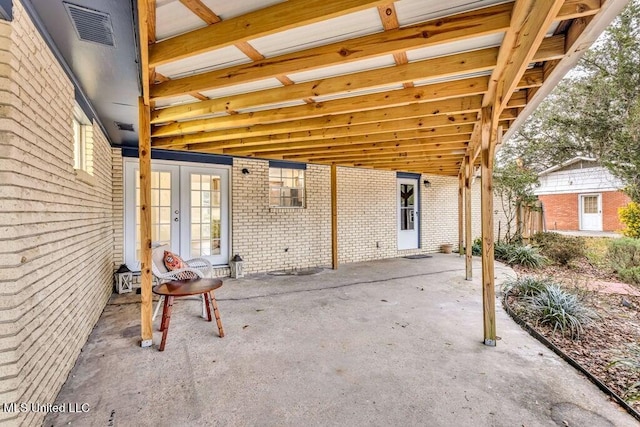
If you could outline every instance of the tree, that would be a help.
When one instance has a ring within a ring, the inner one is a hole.
[[[583,57],[575,71],[561,82],[499,154],[503,162],[521,157],[529,167],[539,171],[558,164],[576,156],[587,156],[596,158],[626,185],[625,191],[636,203],[640,201],[640,0],[632,0],[623,12]]]
[[[535,171],[521,167],[515,162],[510,162],[504,165],[496,165],[494,169],[494,194],[500,198],[502,210],[504,212],[507,222],[506,227],[505,242],[510,243],[515,240],[519,240],[522,235],[521,224],[515,224],[519,209],[524,206],[531,206],[537,199],[533,192],[534,188],[539,184],[538,176]]]

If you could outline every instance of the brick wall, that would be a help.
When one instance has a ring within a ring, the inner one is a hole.
[[[572,194],[539,195],[539,199],[543,204],[547,230],[551,231],[558,230],[579,230],[579,203],[578,194]]]
[[[114,262],[113,269],[116,270],[124,261],[124,185],[123,180],[124,176],[122,150],[120,147],[111,149],[112,165],[112,199],[113,231],[114,235],[113,242],[113,250]]]
[[[565,194],[539,195],[539,199],[544,203],[545,214],[547,229],[551,231],[556,230],[579,230],[579,194],[575,193]],[[619,221],[617,212],[618,208],[626,205],[630,200],[625,194],[619,191],[610,191],[599,193],[602,197],[603,231],[619,231],[623,226]]]
[[[603,227],[603,231],[621,231],[625,226],[619,221],[618,213],[618,209],[627,205],[631,200],[627,195],[620,191],[616,191],[614,192],[606,192],[602,193]]]
[[[0,402],[53,402],[111,293],[113,259],[111,153],[108,143],[97,127],[89,135],[93,141],[88,147],[93,159],[88,165],[91,174],[76,174],[73,168],[72,120],[74,92],[71,84],[30,21],[19,1],[14,0],[14,21],[0,23],[0,173],[0,281]],[[0,412],[0,421],[12,420],[10,424],[39,425],[44,415],[36,413],[14,414]]]
[[[397,256],[397,249],[396,176],[395,172],[356,168],[338,167],[337,172],[338,235],[338,255],[339,263],[345,263],[393,257]]]
[[[235,158],[232,173],[232,254],[239,253],[244,258],[246,273],[281,270],[319,266],[327,266],[331,264],[331,215],[330,192],[330,168],[326,166],[308,165],[305,175],[306,183],[306,208],[269,208],[269,177],[269,161]],[[240,171],[246,167],[251,173],[246,175]]]

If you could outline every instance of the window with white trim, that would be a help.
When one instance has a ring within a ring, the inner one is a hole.
[[[305,169],[298,169],[275,167],[269,167],[269,203],[270,207],[305,208]]]
[[[89,155],[89,146],[88,127],[90,126],[90,122],[78,104],[76,104],[74,110],[72,121],[74,149],[74,169],[89,172],[90,167],[88,159]]]

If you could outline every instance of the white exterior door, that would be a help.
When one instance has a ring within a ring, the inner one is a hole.
[[[397,198],[398,202],[398,250],[411,249],[419,248],[419,230],[418,209],[418,185],[419,181],[417,179],[403,178],[399,178],[397,181],[398,194]]]
[[[171,249],[185,259],[200,257],[206,258],[214,265],[223,265],[229,262],[229,196],[228,169],[203,165],[195,166],[153,162],[151,178],[151,215],[152,241],[169,245]],[[139,253],[140,242],[139,191],[139,167],[137,159],[125,163],[124,189],[125,193],[125,236],[124,240],[125,262],[132,271],[140,270]]]
[[[602,231],[602,216],[601,195],[599,194],[580,195],[580,230],[598,231]]]

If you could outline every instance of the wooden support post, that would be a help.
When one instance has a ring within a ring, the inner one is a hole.
[[[472,269],[472,212],[471,189],[471,185],[473,166],[470,155],[466,155],[464,163],[464,188],[465,210],[465,239],[466,249],[465,256],[466,280],[472,280],[473,276]]]
[[[338,255],[338,230],[337,219],[338,221],[337,212],[337,168],[336,164],[332,164],[331,167],[331,223],[332,245],[332,268],[337,269],[339,264]]]
[[[482,244],[482,264],[484,339],[484,344],[490,346],[496,346],[495,301],[494,254],[493,211],[493,187],[492,178],[495,148],[495,124],[493,120],[493,107],[489,106],[482,109],[481,118],[481,159],[482,181],[481,204]]]
[[[458,194],[458,236],[459,244],[458,248],[459,256],[461,257],[463,256],[464,236],[464,214],[463,210],[464,206],[464,169],[459,173]]]
[[[143,98],[139,97],[139,154],[140,186],[140,203],[141,239],[140,243],[141,279],[141,347],[151,346],[153,337],[152,330],[152,292],[151,253],[151,147],[150,124],[150,111],[149,106],[145,104]]]

